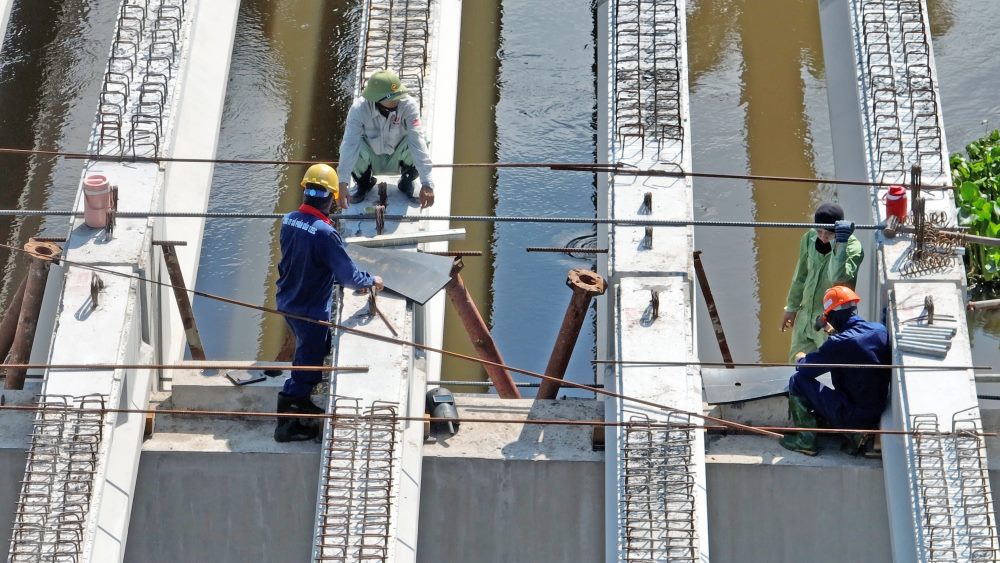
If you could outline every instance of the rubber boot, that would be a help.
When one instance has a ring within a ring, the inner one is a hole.
[[[355,193],[351,195],[350,200],[351,203],[359,203],[364,200],[369,191],[376,185],[377,179],[373,175],[371,166],[360,177],[352,173],[352,175],[357,185]]]
[[[316,439],[320,432],[320,427],[317,423],[317,419],[309,419],[286,417],[278,417],[274,435],[275,441],[279,442],[302,441]],[[279,392],[277,402],[277,413],[313,414],[324,414],[323,410],[311,402],[310,397],[293,397]]]
[[[865,453],[868,436],[869,435],[862,433],[843,434],[844,444],[842,449],[847,453],[853,456],[861,455]]]
[[[400,170],[401,176],[397,185],[398,189],[408,196],[412,200],[414,197],[414,181],[418,176],[418,172],[414,166],[408,166],[400,162]]]
[[[792,434],[787,434],[779,442],[784,448],[811,456],[815,456],[818,452],[815,432],[800,432]],[[789,415],[795,427],[802,428],[817,428],[818,420],[801,398],[789,393]]]

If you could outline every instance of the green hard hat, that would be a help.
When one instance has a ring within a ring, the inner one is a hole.
[[[362,95],[367,100],[371,102],[378,102],[399,99],[407,95],[407,90],[396,73],[390,70],[380,70],[373,73],[368,79]]]

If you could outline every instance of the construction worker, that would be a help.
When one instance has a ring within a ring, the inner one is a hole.
[[[400,173],[400,179],[396,186],[412,200],[414,195],[414,182],[419,174],[422,184],[419,194],[420,208],[431,207],[434,202],[431,159],[424,136],[417,102],[410,97],[397,74],[389,70],[380,70],[370,75],[360,98],[356,99],[349,110],[344,134],[340,148],[338,172],[343,180],[339,186],[342,196],[341,207],[347,208],[348,177],[353,177],[357,186],[350,203],[360,203],[377,183],[376,174]]]
[[[887,367],[847,368],[811,367],[810,364],[874,364],[887,365],[891,363],[891,351],[886,327],[879,323],[865,321],[857,313],[858,296],[850,287],[835,286],[827,290],[823,298],[825,320],[833,329],[833,333],[817,351],[806,354],[800,353],[796,359],[798,366],[788,385],[789,413],[795,426],[801,428],[816,428],[820,425],[838,428],[865,429],[877,428],[881,415],[887,404],[891,371]],[[816,432],[800,432],[787,435],[781,440],[781,445],[788,449],[810,455],[817,455]],[[863,433],[847,435],[849,452],[857,454],[865,441]],[[827,387],[816,378],[827,372],[831,373],[834,388]]]
[[[303,202],[299,208],[283,217],[280,232],[281,255],[276,297],[279,311],[321,321],[330,321],[333,286],[336,282],[353,289],[374,287],[377,291],[383,288],[382,279],[357,268],[346,252],[345,244],[328,217],[334,201],[339,197],[338,173],[329,164],[314,164],[307,170],[302,180]],[[329,330],[327,326],[296,318],[284,317],[296,340],[294,365],[321,365],[330,349]],[[321,414],[325,411],[311,402],[310,394],[321,378],[321,372],[293,370],[278,396],[277,413]],[[314,420],[285,417],[278,420],[273,439],[279,442],[308,440],[316,437],[321,430]]]
[[[798,261],[788,294],[781,327],[782,332],[792,328],[792,339],[789,356],[791,362],[798,352],[807,353],[814,351],[826,340],[826,332],[813,330],[816,318],[823,312],[822,297],[827,288],[836,285],[844,285],[854,288],[864,253],[860,242],[853,234],[854,222],[845,221],[843,209],[837,204],[825,203],[818,207],[814,214],[814,222],[820,224],[835,224],[835,231],[819,228],[806,232],[800,240]]]

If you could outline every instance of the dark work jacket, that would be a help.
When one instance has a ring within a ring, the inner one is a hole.
[[[884,410],[887,402],[891,372],[890,368],[835,368],[809,367],[808,364],[891,364],[891,352],[886,327],[879,323],[869,322],[856,315],[848,319],[841,331],[831,335],[817,351],[808,354],[798,362],[797,375],[813,379],[830,371],[834,388],[845,395],[854,405],[877,416]]]
[[[323,213],[313,207],[303,204],[299,209],[284,216],[280,232],[281,259],[278,266],[279,274],[277,285],[276,303],[279,310],[321,320],[328,320],[330,316],[333,285],[339,283],[351,289],[365,288],[374,285],[373,277],[368,273],[357,268],[347,253],[344,241]]]

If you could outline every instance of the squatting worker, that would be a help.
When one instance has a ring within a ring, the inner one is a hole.
[[[397,74],[389,70],[381,70],[373,73],[368,79],[361,97],[356,99],[349,110],[340,150],[338,170],[340,179],[341,207],[347,208],[348,186],[347,177],[353,177],[357,185],[356,190],[350,197],[350,203],[360,203],[377,183],[376,174],[401,174],[396,186],[412,200],[414,195],[414,182],[419,174],[422,186],[419,193],[420,208],[431,207],[434,202],[431,159],[424,136],[417,102],[410,97]]]
[[[826,339],[826,332],[814,330],[815,319],[823,313],[822,299],[826,288],[841,284],[855,289],[859,269],[864,256],[862,244],[853,234],[855,224],[844,220],[844,211],[838,204],[824,203],[815,210],[814,222],[818,224],[834,224],[836,231],[819,228],[806,232],[800,240],[798,260],[787,297],[781,328],[782,332],[792,328],[792,338],[789,355],[790,361],[799,352],[808,353],[817,349]]]
[[[798,367],[788,384],[789,410],[793,424],[799,428],[816,428],[820,425],[863,430],[877,428],[881,415],[887,404],[891,370],[879,367],[855,368],[837,368],[811,367],[810,364],[870,364],[887,365],[891,363],[891,351],[886,327],[879,323],[865,321],[857,313],[858,296],[851,288],[844,286],[833,286],[823,296],[825,320],[835,330],[816,352],[797,355]],[[781,440],[781,445],[788,449],[810,455],[817,455],[816,432],[800,432],[787,435]],[[848,452],[857,455],[865,444],[864,433],[846,435]],[[830,371],[834,388],[827,387],[816,378]]]
[[[304,189],[302,206],[283,217],[280,233],[281,255],[277,285],[276,302],[280,311],[322,321],[330,321],[332,294],[335,282],[353,289],[374,287],[377,291],[383,288],[382,278],[358,269],[346,252],[345,244],[328,217],[333,203],[339,196],[338,177],[335,170],[327,164],[315,164],[308,169],[300,183]],[[295,338],[294,365],[322,365],[330,347],[329,327],[299,319],[285,317],[286,321]],[[319,414],[325,411],[310,401],[311,391],[321,379],[321,371],[293,371],[278,396],[277,413]],[[307,440],[318,436],[320,429],[314,419],[278,418],[274,439],[279,442]]]

